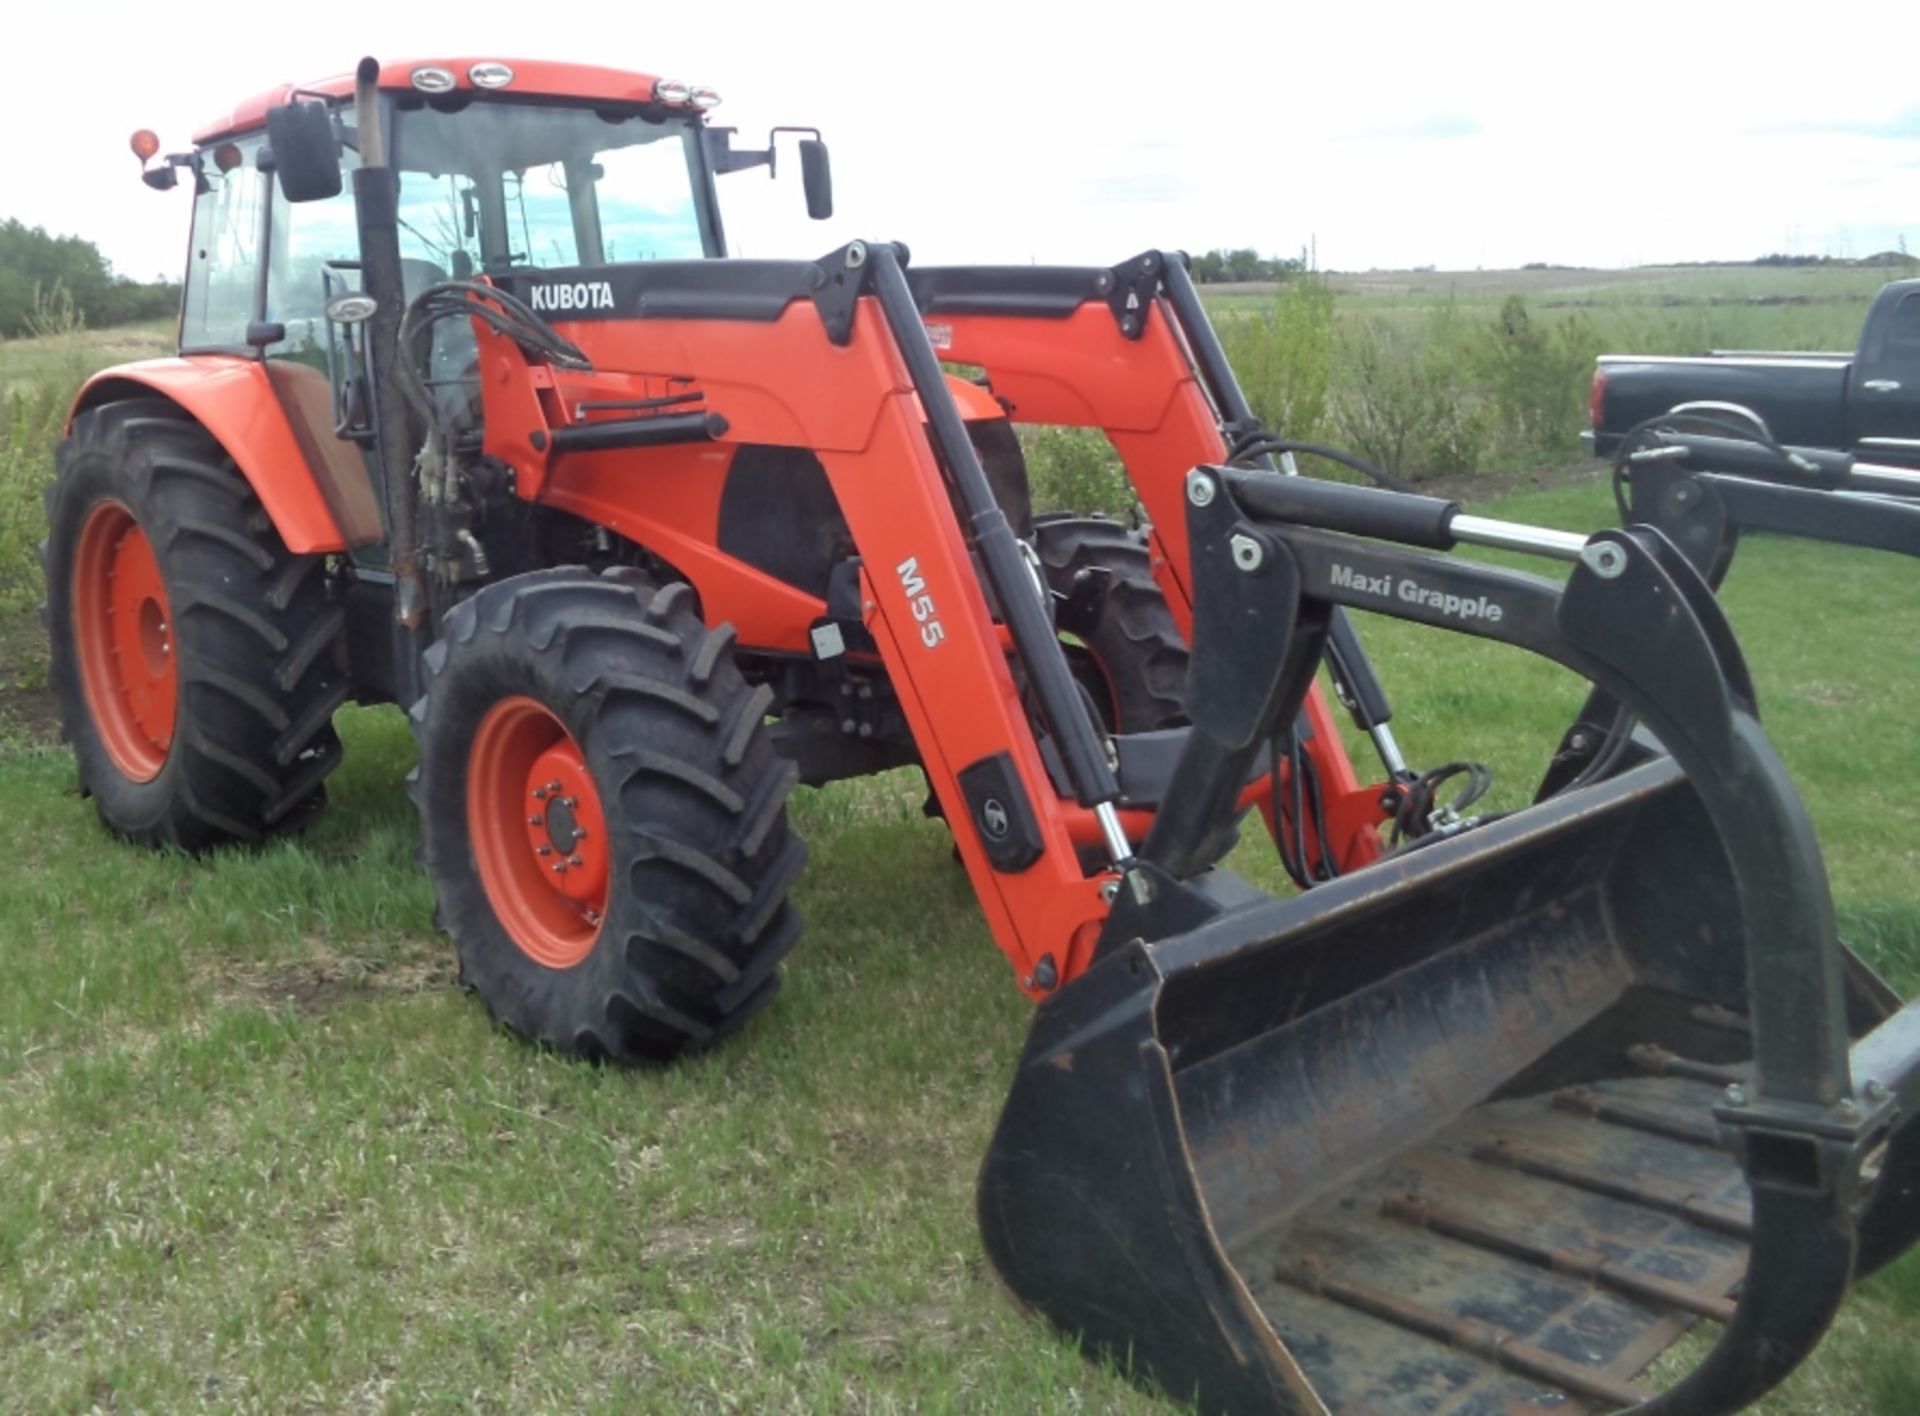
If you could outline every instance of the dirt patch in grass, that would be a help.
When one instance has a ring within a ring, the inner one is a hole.
[[[1815,683],[1801,690],[1801,696],[1810,702],[1824,706],[1835,706],[1854,703],[1861,695],[1855,690],[1834,683]]]
[[[715,1256],[750,1253],[764,1241],[764,1234],[752,1221],[741,1218],[720,1221],[698,1222],[667,1222],[650,1230],[645,1242],[644,1262],[678,1269],[689,1263]]]
[[[13,740],[40,747],[59,741],[60,729],[57,705],[48,682],[46,638],[36,609],[0,610],[0,741]]]
[[[454,988],[458,973],[450,950],[421,949],[398,959],[374,961],[348,956],[324,946],[317,957],[269,964],[228,962],[214,970],[208,981],[215,1001],[227,1005],[259,1004],[273,1010],[288,1009],[301,1016],[316,1016],[359,999],[400,997]]]

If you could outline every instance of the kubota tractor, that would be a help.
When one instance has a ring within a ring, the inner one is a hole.
[[[467,59],[381,66],[246,102],[146,175],[194,193],[179,357],[105,371],[81,392],[47,509],[53,671],[84,788],[122,836],[190,849],[273,834],[311,815],[340,749],[329,720],[348,699],[409,707],[425,863],[467,984],[515,1031],[581,1056],[660,1059],[721,1040],[771,999],[801,926],[786,897],[804,861],[783,809],[790,788],[917,762],[1037,1021],[980,1179],[986,1252],[1012,1291],[1083,1341],[1211,1411],[1731,1410],[1770,1388],[1813,1346],[1850,1285],[1914,1242],[1920,1019],[1838,944],[1817,842],[1757,719],[1751,683],[1706,581],[1664,535],[1643,526],[1580,537],[1471,516],[1441,500],[1284,475],[1298,446],[1256,428],[1179,258],[1149,252],[1106,268],[916,268],[895,244],[854,241],[815,261],[724,260],[716,178],[777,161],[706,122],[709,91],[600,68]],[[1404,768],[1345,606],[1520,646],[1572,668],[1633,715],[1659,749],[1603,756],[1523,811],[1475,820],[1445,811],[1441,775]],[[1100,428],[1126,465],[1149,526],[1033,514],[1011,420]],[[1219,865],[1243,817],[1259,809],[1304,891],[1270,899]],[[1313,681],[1323,661],[1387,764],[1380,783],[1357,778]],[[1702,1366],[1652,1398],[1632,1379],[1699,1319],[1723,1325]],[[1566,561],[1565,583],[1435,554],[1466,542]],[[815,133],[797,145],[810,210],[830,211],[826,154]]]

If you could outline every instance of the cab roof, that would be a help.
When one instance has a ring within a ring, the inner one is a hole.
[[[411,90],[414,71],[429,66],[445,70],[454,76],[454,91],[469,90],[507,94],[638,103],[653,101],[657,75],[561,62],[472,56],[404,59],[382,64],[378,83],[382,90]],[[193,142],[199,144],[263,128],[268,108],[287,102],[295,93],[333,98],[350,96],[355,85],[352,73],[344,73],[309,83],[280,85],[253,96],[194,133]],[[505,65],[514,75],[506,85],[489,89],[473,83],[469,73],[478,65]]]

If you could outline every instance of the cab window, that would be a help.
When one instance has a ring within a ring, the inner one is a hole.
[[[181,344],[184,349],[245,348],[245,333],[252,316],[261,227],[262,198],[269,184],[254,164],[264,138],[256,136],[226,141],[202,152],[182,315]]]
[[[1908,293],[1901,299],[1888,320],[1878,353],[1881,360],[1897,363],[1920,363],[1920,292]]]
[[[266,319],[285,326],[286,339],[271,351],[276,355],[316,359],[327,336],[323,314],[329,296],[328,265],[357,262],[358,240],[351,175],[358,164],[357,154],[349,147],[341,152],[342,191],[332,198],[295,204],[287,202],[275,183]],[[360,286],[357,269],[335,270],[331,293]]]

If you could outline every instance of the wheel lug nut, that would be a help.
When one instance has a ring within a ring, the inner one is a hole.
[[[567,869],[567,865],[563,862],[553,864],[552,868],[554,873],[559,874],[564,874]]]
[[[575,797],[568,796],[561,799],[561,804],[570,809],[577,806],[577,801]]]
[[[546,792],[556,794],[561,791],[561,784],[557,779],[549,782],[546,787]]]
[[[552,854],[552,846],[543,844],[537,847],[537,854],[543,857],[548,856]]]
[[[575,834],[576,840],[583,840],[587,838],[589,834],[587,829],[583,827],[576,827]]]
[[[537,801],[544,801],[547,797],[548,793],[546,788],[535,788],[532,794],[533,798]]]
[[[539,826],[545,823],[543,816],[539,814],[535,814],[528,818],[528,824],[532,826]]]
[[[576,854],[569,857],[569,862],[572,866],[579,867],[584,864],[583,859],[580,855]]]

